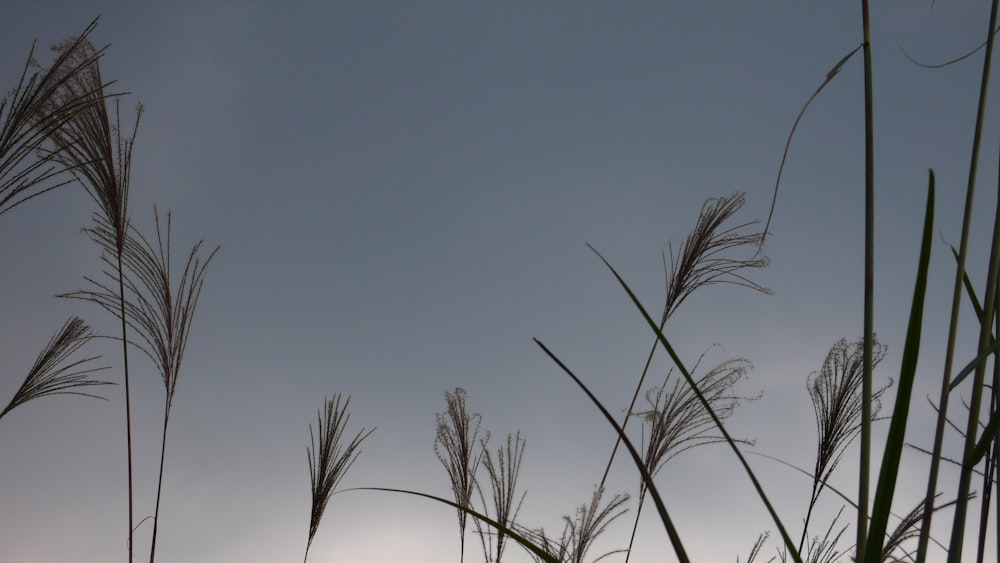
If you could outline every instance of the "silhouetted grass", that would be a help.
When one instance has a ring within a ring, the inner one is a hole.
[[[959,248],[940,399],[932,408],[938,416],[933,448],[915,447],[930,454],[927,495],[902,517],[892,513],[919,358],[935,210],[935,176],[929,172],[927,200],[906,334],[884,448],[873,454],[871,430],[887,386],[875,387],[872,371],[887,354],[874,333],[874,118],[871,26],[867,0],[862,0],[862,42],[835,65],[796,117],[779,167],[771,213],[762,232],[748,229],[757,222],[730,223],[746,202],[742,192],[705,201],[694,228],[678,247],[662,255],[666,285],[664,305],[655,319],[608,260],[598,254],[651,330],[655,340],[621,424],[564,361],[537,339],[536,343],[587,396],[616,431],[616,441],[602,478],[589,500],[565,517],[558,537],[517,520],[524,493],[517,490],[525,444],[520,432],[509,436],[493,457],[480,415],[469,411],[464,389],[445,392],[446,412],[437,414],[434,450],[448,474],[453,500],[400,489],[368,488],[429,498],[457,510],[460,536],[460,561],[464,561],[467,520],[472,516],[488,563],[499,563],[512,539],[538,561],[584,563],[631,554],[631,546],[594,555],[595,541],[628,511],[629,495],[617,494],[606,500],[604,485],[619,443],[624,443],[641,477],[633,538],[646,494],[652,499],[677,561],[699,560],[691,554],[654,481],[665,463],[689,448],[715,443],[726,444],[732,451],[782,539],[772,559],[802,563],[929,561],[931,515],[947,506],[955,512],[945,550],[949,563],[962,560],[965,535],[978,534],[977,560],[983,560],[996,479],[1000,432],[1000,369],[996,333],[1000,333],[1000,201],[997,210],[981,305],[967,271],[969,230],[998,3],[994,0],[991,12]],[[724,424],[743,398],[735,389],[750,367],[749,360],[733,358],[696,377],[701,358],[688,370],[664,332],[667,320],[694,292],[710,285],[729,284],[769,292],[748,277],[748,270],[768,265],[761,251],[770,224],[790,141],[809,104],[859,49],[864,56],[865,183],[863,324],[861,340],[835,342],[819,372],[809,376],[807,387],[816,419],[817,444],[812,473],[779,459],[810,478],[812,485],[797,544],[744,454],[751,441],[733,436]],[[193,246],[178,277],[171,269],[170,213],[163,225],[154,207],[155,237],[146,237],[130,223],[128,208],[131,156],[136,133],[123,137],[117,104],[112,118],[98,61],[103,53],[87,40],[93,24],[80,35],[56,46],[57,60],[48,71],[32,72],[28,63],[15,90],[0,105],[0,214],[73,178],[83,185],[98,206],[87,232],[102,251],[106,278],[87,278],[88,287],[64,296],[95,303],[121,320],[129,460],[130,560],[132,525],[131,425],[127,349],[131,342],[156,365],[165,386],[163,435],[150,561],[155,557],[166,434],[183,355],[207,268],[219,248],[203,254],[200,241]],[[349,400],[336,393],[319,411],[307,451],[312,499],[305,561],[330,499],[372,430],[363,429],[346,441]],[[93,379],[92,357],[72,359],[93,333],[75,316],[49,341],[1,417],[31,399],[60,394],[93,395],[84,389],[109,383]],[[962,289],[973,303],[978,331],[975,356],[952,376]],[[857,492],[854,497],[829,485],[854,439],[858,438]],[[827,489],[844,501],[821,535],[809,535],[815,505]],[[643,388],[656,347],[662,347],[674,364],[661,386]],[[948,419],[949,395],[960,386],[969,386],[964,425]],[[959,466],[960,478],[953,491],[938,491],[938,471],[941,460]],[[960,459],[942,457],[945,426],[953,426],[963,443]],[[974,475],[983,479],[979,519],[967,517]],[[631,417],[643,420],[643,452],[625,430]],[[747,561],[759,559],[772,532],[764,531],[751,548]],[[636,399],[645,388],[649,409],[635,411]],[[870,492],[870,466],[880,467],[873,496]],[[985,378],[992,357],[993,378]],[[473,506],[475,490],[483,507]]]
[[[7,406],[0,413],[0,419],[15,408],[29,401],[47,396],[60,395],[78,395],[104,399],[104,398],[82,390],[85,388],[112,384],[109,382],[92,379],[91,375],[108,368],[104,367],[90,367],[96,356],[82,358],[70,361],[71,357],[92,337],[92,330],[80,318],[74,317],[65,323],[42,350],[16,393]]]
[[[69,69],[80,68],[76,72],[63,71],[58,86],[46,104],[51,113],[57,113],[59,107],[80,99],[81,109],[51,129],[50,136],[54,148],[45,157],[61,163],[84,188],[97,205],[97,210],[93,215],[94,225],[91,229],[92,236],[99,232],[105,238],[95,237],[102,250],[114,257],[115,261],[104,260],[115,269],[118,291],[112,293],[115,306],[109,310],[120,319],[124,389],[125,393],[129,520],[128,524],[129,562],[133,560],[132,534],[134,527],[134,488],[131,415],[131,397],[129,371],[123,262],[129,222],[128,200],[132,150],[136,129],[130,138],[123,137],[116,99],[114,123],[110,118],[105,90],[106,86],[97,58],[99,51],[84,37],[68,39],[54,46],[53,50],[74,63]],[[142,107],[135,116],[137,126]]]
[[[464,389],[456,388],[454,392],[445,392],[446,412],[437,414],[437,427],[434,450],[438,458],[447,471],[455,502],[462,507],[471,508],[472,504],[473,492],[476,486],[476,475],[486,451],[485,444],[489,436],[480,439],[481,414],[467,412],[466,393]],[[457,514],[460,537],[460,561],[464,561],[465,551],[466,512],[459,510]]]
[[[79,36],[62,42],[55,60],[47,69],[41,69],[34,58],[34,44],[30,50],[17,85],[0,100],[0,215],[35,197],[72,181],[72,177],[65,174],[69,170],[73,170],[75,165],[64,160],[65,145],[52,147],[52,137],[59,134],[60,129],[84,112],[92,111],[94,104],[104,105],[104,83],[97,88],[67,91],[67,85],[92,72],[98,65],[105,49],[95,49],[88,39],[98,23],[95,18]]]
[[[374,430],[360,430],[348,443],[344,444],[344,433],[350,417],[348,410],[350,397],[341,403],[341,396],[336,394],[331,398],[325,399],[323,408],[317,413],[317,425],[315,434],[310,424],[310,445],[307,451],[312,498],[309,533],[305,550],[304,561],[308,559],[309,549],[317,532],[321,520],[331,496],[339,483],[360,454],[360,445]]]

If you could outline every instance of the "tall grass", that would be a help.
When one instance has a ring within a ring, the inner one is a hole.
[[[30,50],[16,86],[0,99],[0,215],[29,200],[73,181],[74,166],[65,162],[65,148],[58,145],[59,130],[80,114],[104,102],[103,88],[97,91],[65,92],[66,85],[93,71],[105,49],[95,50],[87,38],[96,29],[96,18],[77,37],[61,42],[56,59],[47,69],[42,69],[34,59],[34,44]],[[106,368],[91,367],[94,357],[69,361],[93,335],[92,329],[79,317],[71,317],[42,350],[12,399],[0,414],[0,419],[16,407],[39,397],[64,394],[98,397],[82,389],[110,383],[91,379],[91,375]]]
[[[970,532],[966,518],[972,474],[983,474],[984,500],[980,511],[978,557],[982,561],[989,510],[987,502],[995,483],[993,463],[1000,426],[994,391],[1000,382],[993,329],[997,298],[997,280],[1000,269],[1000,203],[994,223],[993,247],[988,261],[984,303],[980,317],[977,356],[962,373],[972,373],[967,425],[962,432],[964,444],[960,478],[954,498],[937,505],[936,477],[949,392],[959,383],[950,379],[958,304],[965,274],[965,252],[972,206],[972,191],[996,17],[996,1],[991,14],[981,90],[980,117],[977,121],[973,157],[959,256],[942,397],[937,409],[938,428],[932,455],[928,496],[890,526],[910,410],[911,397],[919,356],[934,217],[935,182],[933,172],[929,175],[927,202],[906,338],[886,442],[880,457],[872,454],[871,426],[886,387],[874,388],[873,369],[886,353],[876,339],[873,326],[874,276],[874,118],[871,25],[867,0],[862,2],[862,45],[864,57],[865,173],[865,226],[862,337],[857,346],[839,341],[831,351],[823,370],[809,381],[809,390],[816,410],[818,442],[816,462],[811,476],[813,485],[799,543],[793,543],[779,517],[716,410],[703,395],[701,386],[685,369],[663,333],[670,306],[656,322],[620,276],[611,269],[674,362],[725,441],[729,443],[770,514],[784,542],[777,555],[783,561],[833,562],[852,556],[855,560],[871,563],[911,558],[913,552],[905,544],[917,540],[916,561],[927,561],[931,514],[944,507],[954,506],[955,515],[947,550],[949,562],[962,560],[964,536]],[[854,545],[848,548],[841,545],[848,526],[833,519],[823,535],[809,538],[809,522],[814,506],[849,444],[860,435],[857,496],[854,501],[837,491],[854,510]],[[635,463],[657,504],[665,529],[679,561],[689,560],[678,533],[651,481],[657,467],[651,457],[642,458],[628,441],[623,429],[569,368],[543,345],[545,352],[590,396],[629,447]],[[569,554],[565,545],[541,536],[538,544],[561,558]],[[987,359],[994,357],[994,383],[985,382]],[[834,77],[856,49],[839,61],[819,90]],[[870,492],[871,466],[879,465],[874,495]],[[767,533],[752,548],[750,560],[759,556]],[[980,408],[985,400],[989,413],[983,418]],[[975,469],[980,462],[986,465],[981,471]],[[633,413],[634,400],[626,412]]]
[[[932,514],[948,506],[954,513],[945,550],[949,563],[963,560],[965,536],[978,535],[977,560],[983,561],[992,500],[1000,504],[995,490],[1000,433],[998,335],[1000,328],[1000,197],[997,206],[981,306],[966,267],[970,262],[968,242],[999,0],[992,3],[959,248],[940,398],[932,406],[937,416],[925,495],[904,515],[893,514],[920,352],[935,213],[935,175],[929,172],[924,216],[909,315],[885,442],[880,453],[873,448],[872,427],[889,387],[875,385],[874,370],[888,353],[874,334],[874,275],[875,181],[872,27],[867,0],[861,0],[862,42],[835,65],[796,117],[779,167],[770,216],[761,232],[748,229],[757,222],[729,223],[746,202],[742,192],[705,201],[694,228],[676,249],[662,255],[667,295],[654,317],[607,258],[595,252],[651,330],[653,343],[621,423],[570,367],[537,338],[537,345],[587,396],[617,433],[603,476],[587,500],[564,518],[559,536],[522,523],[518,517],[525,494],[518,486],[525,443],[519,431],[492,453],[480,414],[470,411],[462,387],[445,393],[446,411],[437,414],[434,450],[448,475],[452,499],[389,488],[374,489],[429,498],[456,510],[460,536],[459,560],[465,562],[467,521],[472,517],[487,563],[500,563],[511,540],[537,561],[584,563],[632,555],[632,545],[598,552],[595,542],[628,512],[629,495],[606,493],[606,481],[620,443],[624,445],[641,477],[632,535],[634,541],[645,498],[652,500],[676,560],[695,561],[655,481],[664,464],[688,449],[716,443],[728,446],[767,513],[780,541],[771,560],[802,563],[930,561]],[[768,263],[761,251],[771,221],[790,140],[810,103],[859,49],[864,57],[864,266],[861,339],[837,341],[806,385],[816,419],[817,446],[811,471],[796,468],[812,481],[800,532],[795,542],[788,515],[780,514],[745,455],[754,442],[732,434],[726,423],[744,397],[735,389],[751,368],[748,359],[727,360],[698,376],[702,357],[689,370],[666,334],[668,319],[694,292],[711,285],[728,284],[769,292],[747,276]],[[131,158],[136,132],[123,136],[117,102],[112,113],[98,61],[103,52],[86,40],[93,27],[56,47],[57,59],[50,70],[31,73],[27,64],[15,91],[0,104],[0,214],[73,179],[83,185],[98,206],[87,232],[102,251],[106,278],[87,278],[88,288],[63,295],[97,304],[121,321],[129,472],[129,560],[133,557],[132,441],[128,367],[128,345],[137,346],[156,366],[166,389],[150,562],[155,559],[167,429],[182,361],[207,268],[219,247],[204,253],[200,241],[192,247],[178,276],[172,266],[170,213],[163,222],[154,207],[155,236],[146,237],[131,224],[128,209]],[[363,429],[346,441],[350,399],[335,393],[319,410],[307,450],[312,500],[305,561],[330,500],[372,430]],[[73,359],[93,334],[83,321],[74,317],[52,337],[0,418],[32,399],[59,394],[91,395],[89,388],[109,383],[94,379],[93,357]],[[963,442],[955,490],[937,490],[951,394],[960,386],[969,387],[964,424],[955,424]],[[975,357],[953,376],[962,292],[975,304],[977,333]],[[857,490],[853,497],[829,484],[857,440]],[[814,533],[818,500],[828,490],[844,501],[833,519]],[[645,387],[654,352],[660,347],[674,364],[661,384]],[[968,518],[974,477],[983,477],[978,520]],[[773,530],[766,530],[753,545],[746,560],[760,559]],[[633,417],[642,420],[640,449],[626,427]],[[636,410],[637,399],[645,391],[648,408]],[[871,487],[873,466],[878,468],[874,491]],[[985,378],[992,358],[993,378]]]
[[[73,61],[94,60],[79,71],[64,76],[48,104],[55,109],[71,100],[78,99],[87,100],[85,107],[53,129],[50,135],[55,148],[49,156],[70,170],[73,176],[85,189],[97,206],[89,232],[104,252],[109,253],[113,261],[105,259],[114,270],[118,286],[111,312],[119,317],[126,414],[125,419],[128,468],[128,491],[129,517],[128,528],[130,563],[132,559],[132,534],[134,527],[134,491],[131,398],[126,317],[125,275],[123,265],[129,226],[128,201],[132,152],[142,106],[137,111],[135,126],[130,137],[123,137],[117,99],[115,103],[114,122],[110,117],[105,91],[106,87],[96,55],[98,51],[88,39],[71,39],[53,46],[53,50]]]
[[[166,433],[180,366],[207,266],[219,248],[200,256],[201,241],[194,246],[178,279],[171,273],[171,220],[168,212],[165,233],[155,210],[156,237],[148,239],[130,224],[128,205],[133,148],[142,106],[138,105],[131,135],[123,134],[117,94],[108,93],[109,82],[103,79],[99,62],[106,48],[96,48],[88,37],[96,27],[96,19],[78,36],[69,38],[51,47],[57,58],[48,69],[28,73],[36,64],[30,55],[17,87],[0,102],[0,214],[54,188],[75,182],[83,186],[97,206],[92,224],[84,229],[101,250],[109,282],[87,277],[90,288],[61,295],[95,303],[120,320],[125,396],[128,479],[128,559],[133,561],[134,504],[131,402],[128,353],[130,344],[136,345],[158,368],[166,389],[160,463],[149,562],[154,562],[163,473]],[[79,389],[108,383],[89,377],[101,368],[89,367],[94,357],[68,361],[94,334],[82,320],[73,317],[49,342],[1,417],[15,407],[37,397],[59,394],[93,395]],[[137,340],[129,340],[128,328],[135,332]]]

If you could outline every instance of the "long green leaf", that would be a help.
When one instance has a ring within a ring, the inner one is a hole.
[[[978,319],[981,321],[983,314],[983,310],[967,271],[963,269],[963,284]],[[949,246],[957,262],[959,259],[959,254],[953,246],[949,245]]]
[[[934,213],[935,181],[933,171],[929,171],[929,184],[921,248],[912,303],[902,358],[900,376],[877,487],[873,502],[871,521],[864,558],[865,563],[880,563],[882,551],[904,444],[908,414],[919,353],[923,314],[931,247]]]
[[[955,377],[950,386],[950,390],[954,390],[963,380],[991,355],[997,352],[998,348],[1000,348],[1000,343],[995,342],[982,353],[967,364]]]
[[[460,505],[447,499],[433,495],[409,490],[380,487],[359,487],[345,490],[359,490],[392,492],[406,494],[430,499],[448,505],[480,520],[518,542],[526,549],[547,563],[561,563],[559,560],[531,541],[513,530],[490,518],[476,511]]]
[[[641,456],[624,432],[613,416],[577,376],[546,347],[542,342],[535,338],[534,340],[552,360],[558,364],[587,395],[599,409],[616,431],[626,446],[640,472],[649,492],[653,499],[678,559],[680,563],[689,563],[689,559],[683,546],[680,537],[669,516],[661,497],[658,492],[652,477]]]
[[[755,489],[775,523],[792,558],[797,563],[803,562],[794,543],[788,533],[776,511],[770,502],[759,481],[740,450],[698,387],[696,383],[683,363],[654,320],[625,281],[604,257],[594,247],[587,245],[602,260],[616,278],[656,335],[658,340],[668,353],[694,392],[696,396],[708,413],[740,461],[753,484]]]
[[[982,435],[979,441],[976,445],[969,459],[965,461],[965,464],[973,466],[983,459],[986,454],[991,443],[995,438],[998,428],[1000,428],[1000,411],[993,414],[984,430]]]

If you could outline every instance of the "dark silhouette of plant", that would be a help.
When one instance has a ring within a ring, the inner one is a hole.
[[[815,411],[818,438],[816,459],[813,474],[812,490],[799,546],[800,552],[805,540],[811,515],[819,497],[840,460],[846,448],[860,434],[863,405],[862,381],[864,370],[864,340],[849,343],[846,339],[841,339],[832,346],[819,373],[813,372],[806,383]],[[872,417],[882,408],[879,399],[892,383],[891,382],[872,393]],[[876,339],[873,346],[873,367],[883,360],[888,349]]]
[[[73,178],[62,176],[67,166],[58,159],[65,147],[43,150],[51,135],[81,112],[88,111],[94,103],[103,104],[103,88],[93,91],[66,91],[66,84],[95,69],[105,49],[95,49],[87,39],[98,23],[96,18],[78,37],[67,40],[60,44],[57,57],[48,69],[41,70],[34,60],[34,43],[31,49],[17,85],[12,91],[0,100],[0,215],[30,199],[70,182]]]
[[[648,431],[644,463],[651,476],[655,476],[667,462],[686,450],[699,446],[726,441],[724,437],[715,432],[715,422],[686,381],[671,369],[662,385],[646,391],[646,399],[650,406],[649,410],[637,412],[633,415],[643,420],[644,435]],[[733,387],[746,376],[752,365],[747,359],[737,358],[724,361],[696,379],[697,386],[720,420],[724,420],[730,417],[742,400],[752,400],[758,397],[743,397],[734,393]],[[630,558],[631,550],[647,490],[644,482],[640,480],[639,499],[626,561]],[[692,376],[697,371],[704,357],[704,352],[691,369]],[[753,440],[739,438],[738,442],[753,445]]]
[[[770,532],[764,532],[759,535],[747,557],[746,563],[754,563],[759,556],[762,548],[770,536]],[[765,563],[770,563],[776,559],[776,557],[772,557]],[[737,555],[736,563],[740,563],[740,559]]]
[[[482,442],[483,460],[490,482],[494,512],[492,516],[494,520],[506,527],[513,529],[517,515],[527,493],[525,491],[517,498],[516,489],[525,443],[519,432],[515,435],[508,434],[505,446],[498,447],[495,460],[491,455],[484,439]],[[487,563],[500,563],[506,544],[506,535],[501,531],[495,532],[496,542],[494,547],[492,540],[494,533],[483,530],[477,525],[477,530],[483,543],[484,555]],[[476,486],[484,506],[488,505],[478,480]]]
[[[114,125],[109,117],[104,82],[97,59],[99,52],[86,38],[68,40],[54,46],[53,50],[72,63],[67,68],[80,68],[75,72],[66,72],[47,103],[51,113],[74,100],[81,100],[82,107],[49,132],[54,148],[45,156],[66,167],[83,186],[97,205],[97,210],[93,215],[94,225],[86,229],[104,252],[114,257],[113,261],[103,258],[113,269],[118,283],[118,292],[109,292],[113,297],[114,307],[104,307],[121,320],[121,331],[126,417],[129,502],[129,562],[133,560],[132,540],[134,517],[130,381],[129,377],[126,296],[123,262],[129,227],[128,199],[132,150],[142,109],[138,106],[135,125],[131,137],[123,137],[116,100]],[[84,66],[83,61],[93,61]]]
[[[559,561],[569,561],[570,539],[565,532],[557,539],[548,535],[542,527],[534,530],[520,528],[520,533],[526,537],[530,538],[534,543],[547,553],[553,556]],[[542,563],[542,559],[532,554],[532,559],[537,563]]]
[[[630,499],[628,494],[615,494],[602,508],[601,503],[604,491],[596,487],[590,501],[578,506],[573,516],[563,516],[564,528],[559,540],[548,537],[543,528],[529,532],[531,538],[541,547],[561,561],[568,563],[583,563],[595,540],[605,532],[609,525],[627,512],[623,505]],[[592,559],[590,563],[595,563],[625,550],[612,550]]]
[[[920,537],[920,525],[923,519],[925,499],[921,499],[917,506],[901,519],[897,526],[889,535],[885,542],[882,552],[882,561],[887,563],[902,561],[905,559],[894,556],[895,552],[901,548],[903,543],[909,540]],[[932,507],[933,512],[954,504],[955,500],[938,506]]]
[[[476,473],[483,458],[489,436],[487,431],[484,438],[479,438],[482,417],[477,413],[470,414],[467,409],[465,389],[456,388],[454,392],[445,392],[447,411],[436,414],[437,426],[434,447],[435,452],[448,474],[455,503],[466,508],[471,508],[473,490],[476,485]],[[460,561],[464,561],[464,545],[467,515],[464,511],[457,510],[460,535]]]
[[[836,527],[843,511],[842,507],[828,527],[822,539],[817,536],[809,540],[803,560],[806,563],[833,563],[841,559],[847,553],[837,548],[841,538],[847,529],[847,525],[842,526],[835,532]],[[783,563],[787,563],[788,557],[787,546],[779,552],[779,558]]]
[[[124,270],[117,269],[106,252],[102,259],[112,270],[104,272],[109,278],[121,280],[126,291],[126,299],[122,302],[119,294],[107,284],[88,278],[92,288],[62,295],[66,297],[94,302],[113,314],[117,314],[124,303],[124,321],[134,330],[138,337],[136,344],[153,362],[160,374],[165,387],[164,415],[157,497],[153,518],[153,533],[151,542],[150,561],[154,561],[157,535],[167,428],[181,365],[196,307],[203,286],[205,270],[218,251],[218,246],[204,258],[199,254],[203,241],[196,242],[189,254],[183,270],[175,285],[171,267],[171,214],[167,213],[165,233],[158,212],[154,207],[156,237],[152,241],[133,228],[129,229],[120,258],[124,265]],[[100,221],[87,230],[102,249],[115,248],[117,232],[110,224]]]
[[[742,272],[747,269],[767,267],[769,260],[758,251],[764,233],[744,233],[742,230],[760,221],[751,221],[727,227],[726,223],[745,205],[745,195],[738,191],[730,196],[709,199],[703,204],[695,227],[680,245],[675,254],[672,244],[669,248],[669,271],[667,256],[663,256],[666,285],[666,296],[659,326],[661,331],[670,317],[687,298],[700,287],[719,284],[728,284],[746,287],[769,295],[772,291],[748,279]],[[658,343],[655,339],[621,425],[624,430],[633,412]],[[599,486],[603,488],[621,440],[617,438]],[[732,258],[729,253],[741,248],[754,248],[754,254],[749,258]]]
[[[600,503],[604,492],[602,488],[596,488],[590,503],[578,506],[574,518],[564,517],[566,528],[570,538],[570,556],[569,560],[573,563],[584,563],[584,558],[596,539],[605,532],[609,525],[628,511],[623,506],[630,497],[626,494],[615,494],[602,508]],[[619,551],[615,550],[602,555],[593,560],[595,563]]]
[[[324,400],[324,407],[317,414],[317,427],[315,433],[310,423],[310,445],[307,449],[312,497],[309,534],[305,550],[304,561],[308,560],[308,553],[329,500],[342,478],[360,454],[359,446],[375,429],[366,431],[363,427],[346,446],[342,442],[345,430],[350,417],[348,410],[350,396],[341,403],[340,393]]]
[[[0,414],[1,418],[16,407],[36,398],[60,394],[77,395],[105,399],[97,395],[80,391],[80,388],[113,384],[109,382],[91,379],[90,375],[108,368],[104,367],[90,367],[90,363],[98,357],[88,357],[72,361],[68,361],[92,336],[92,330],[80,319],[72,316],[51,339],[39,355],[22,384],[8,405]]]

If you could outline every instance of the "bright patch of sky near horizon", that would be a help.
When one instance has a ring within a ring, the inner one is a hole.
[[[0,23],[2,88],[12,88],[34,38],[46,63],[46,45],[78,32],[100,13],[95,43],[111,43],[102,70],[124,92],[124,115],[140,100],[145,107],[136,146],[131,206],[137,223],[149,227],[153,203],[173,211],[178,249],[201,238],[223,247],[209,271],[170,418],[158,560],[224,563],[299,560],[308,529],[307,427],[327,394],[352,395],[352,427],[377,427],[342,486],[389,486],[449,495],[447,477],[433,453],[434,413],[444,409],[443,393],[460,385],[498,442],[519,429],[528,442],[521,483],[528,490],[522,521],[555,532],[601,476],[614,436],[599,414],[530,340],[541,338],[616,411],[626,406],[650,343],[649,330],[585,242],[599,248],[655,311],[663,297],[662,250],[688,233],[705,198],[746,191],[743,219],[766,218],[784,142],[795,115],[832,65],[860,41],[860,8],[853,3],[288,3],[161,4],[13,2]],[[859,337],[862,319],[863,111],[861,59],[856,57],[814,102],[792,145],[767,249],[772,265],[754,276],[774,297],[732,287],[705,287],[683,305],[667,331],[690,361],[718,341],[708,362],[746,356],[756,366],[740,389],[763,398],[744,404],[730,422],[736,433],[757,438],[757,450],[809,468],[814,448],[813,417],[803,382],[837,339]],[[986,3],[895,3],[873,4],[876,123],[877,238],[876,329],[890,350],[879,376],[894,377],[902,349],[929,167],[938,177],[938,233],[957,244],[982,56],[933,72],[907,62],[897,44],[922,61],[943,62],[982,43],[988,18]],[[16,562],[123,561],[127,520],[122,388],[107,389],[108,402],[62,397],[26,404],[0,422],[0,560]],[[99,271],[98,253],[80,232],[93,205],[76,186],[32,202],[0,218],[2,398],[10,397],[48,336],[71,314],[81,314],[104,333],[114,322],[91,306],[52,298]],[[333,498],[310,554],[310,561],[457,561],[458,541],[453,511],[426,501],[376,492],[346,492]],[[730,451],[713,445],[682,454],[660,474],[661,486],[695,561],[744,559],[758,534],[773,527]],[[951,292],[952,260],[940,238],[935,243],[922,361],[909,440],[930,444],[930,411],[922,397],[936,392]],[[150,366],[135,366],[137,515],[152,513],[163,386]],[[972,243],[974,280],[983,280],[996,183],[997,113],[988,113]],[[809,480],[761,457],[753,463],[796,536],[808,496]],[[896,512],[908,512],[923,491],[927,459],[908,450]],[[652,511],[644,511],[634,561],[660,561],[669,544]],[[622,456],[608,487],[635,494],[637,474]],[[613,526],[595,550],[620,548],[628,542],[629,515]],[[857,487],[849,454],[835,483],[849,493]],[[96,345],[118,374],[114,346]],[[136,536],[138,554],[146,551],[149,523]],[[828,522],[838,507],[830,498],[817,522]],[[468,536],[469,560],[477,560],[477,542]],[[530,560],[512,546],[510,561]]]

